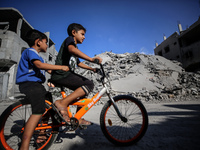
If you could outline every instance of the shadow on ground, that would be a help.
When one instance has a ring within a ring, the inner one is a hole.
[[[101,149],[127,149],[142,150],[140,149],[147,150],[156,150],[160,149],[165,150],[177,150],[182,149],[195,150],[200,149],[200,104],[184,104],[176,105],[170,104],[168,105],[164,105],[162,106],[164,109],[158,112],[156,111],[148,111],[149,119],[149,126],[145,135],[137,144],[127,147],[117,147],[111,143],[106,139],[101,131],[100,126],[97,124],[92,125],[85,130],[78,130],[74,133],[64,133],[59,135],[56,144],[63,143],[62,150],[71,150],[96,149],[94,150]]]

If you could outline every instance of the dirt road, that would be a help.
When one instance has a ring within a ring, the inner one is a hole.
[[[119,150],[123,149],[146,150],[187,150],[199,150],[200,148],[200,101],[182,101],[184,102],[162,103],[154,104],[150,104],[146,103],[144,104],[148,112],[149,118],[149,126],[147,131],[144,137],[135,145],[127,147],[117,147],[110,143],[104,136],[101,131],[99,123],[99,116],[102,106],[95,106],[85,115],[85,119],[87,119],[95,123],[91,126],[86,130],[79,130],[79,129],[75,132],[61,134],[58,138],[56,142],[51,148],[52,150],[56,149],[65,150],[70,150],[96,149],[105,149],[103,150],[112,149]]]
[[[96,106],[92,108],[85,116],[84,118],[93,122],[95,124],[84,130],[76,130],[75,132],[71,132],[60,134],[55,142],[49,150],[80,150],[89,149],[94,150],[102,149],[106,150],[110,149],[121,150],[125,149],[144,150],[188,150],[200,150],[200,100],[195,100],[193,101],[188,101],[164,103],[144,103],[145,106],[148,112],[149,120],[149,126],[145,135],[137,144],[127,147],[117,147],[112,144],[106,139],[101,131],[99,122],[99,118],[102,106],[103,105]],[[8,105],[4,103],[0,103],[0,115],[5,108]]]

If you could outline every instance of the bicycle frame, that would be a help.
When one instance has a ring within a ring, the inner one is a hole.
[[[84,98],[79,100],[75,102],[73,102],[67,107],[67,111],[70,118],[74,117],[75,118],[78,120],[82,118],[86,112],[87,112],[100,100],[102,96],[106,93],[109,99],[110,100],[114,103],[114,107],[119,117],[123,120],[125,117],[121,115],[121,114],[117,106],[116,105],[114,100],[110,94],[110,93],[106,84],[104,80],[106,75],[105,74],[104,70],[102,65],[100,65],[102,72],[103,75],[102,76],[101,80],[103,87],[100,91],[101,92],[96,93],[92,98]],[[39,123],[35,130],[47,129],[62,126],[67,124],[64,122],[63,122],[58,125],[51,127],[53,126],[44,126],[44,125],[47,125],[43,123],[43,128]],[[70,107],[70,105],[79,106],[83,107],[73,116]],[[65,91],[61,88],[61,93],[63,98],[67,97]],[[50,106],[51,104],[52,103],[46,100],[46,104],[47,102]],[[47,109],[46,113],[48,111]]]
[[[72,105],[82,106],[82,107],[74,116],[75,118],[79,120],[84,114],[90,110],[90,108],[94,106],[101,98],[105,93],[107,89],[105,86],[103,89],[91,98],[89,99],[90,98],[85,98],[71,104]],[[70,106],[68,106],[68,113],[70,118],[73,117],[71,112],[70,110]]]
[[[79,100],[79,101],[71,103],[67,108],[68,112],[68,114],[70,118],[73,117],[79,120],[84,114],[90,110],[90,108],[92,108],[101,98],[106,92],[107,91],[107,87],[105,86],[101,91],[96,94],[91,98],[84,98]],[[58,125],[54,126],[49,125],[44,123],[45,124],[38,124],[38,125],[35,129],[35,130],[39,130],[48,129],[54,128],[62,126],[65,126],[66,124],[67,123],[63,122]],[[73,116],[71,112],[70,105],[81,106],[82,108]],[[65,91],[61,91],[61,93],[64,99],[66,96],[66,95]],[[50,105],[53,104],[47,100],[45,100],[46,103]],[[24,129],[25,128],[22,128],[22,132]],[[48,112],[48,110],[45,111]]]

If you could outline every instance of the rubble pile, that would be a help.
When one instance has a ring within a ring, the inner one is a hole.
[[[158,101],[167,100],[179,100],[184,99],[187,97],[198,97],[200,94],[200,74],[198,73],[185,72],[180,63],[171,61],[159,56],[141,54],[137,53],[133,53],[117,54],[110,52],[106,52],[99,55],[103,60],[103,64],[106,72],[109,76],[113,92],[113,95],[128,94],[136,97],[142,100],[149,101],[160,100]],[[96,93],[98,91],[102,88],[101,84],[97,81],[98,75],[96,74],[91,75],[91,71],[80,69],[75,70],[80,74],[90,79],[92,79],[95,85],[95,88],[92,94]],[[98,67],[95,64],[87,62],[83,62],[93,67]]]

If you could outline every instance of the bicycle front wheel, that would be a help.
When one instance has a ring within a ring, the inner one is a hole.
[[[21,144],[21,140],[24,128],[26,122],[29,118],[32,113],[30,104],[27,99],[23,99],[9,106],[2,114],[0,118],[1,121],[0,126],[0,149],[3,150],[17,150],[19,149]],[[46,129],[45,134],[46,139],[42,142],[41,143],[37,143],[36,141],[40,133],[40,130],[35,130],[30,142],[29,147],[29,149],[38,149],[36,150],[48,149],[55,139],[56,139],[57,135],[54,131],[59,129],[55,128],[51,129]],[[54,123],[54,119],[52,115],[50,106],[46,104],[46,110],[45,115],[48,119],[46,123],[46,125],[53,125]],[[38,124],[42,125],[41,120],[42,120],[42,118]]]
[[[111,142],[116,145],[122,146],[126,146],[131,145],[139,141],[144,135],[147,129],[148,125],[148,117],[147,112],[143,104],[137,99],[131,96],[125,95],[122,95],[114,97],[114,100],[120,112],[126,119],[124,120],[119,117],[111,101],[108,101],[104,106],[101,112],[100,119],[100,125],[103,133],[107,139]]]

